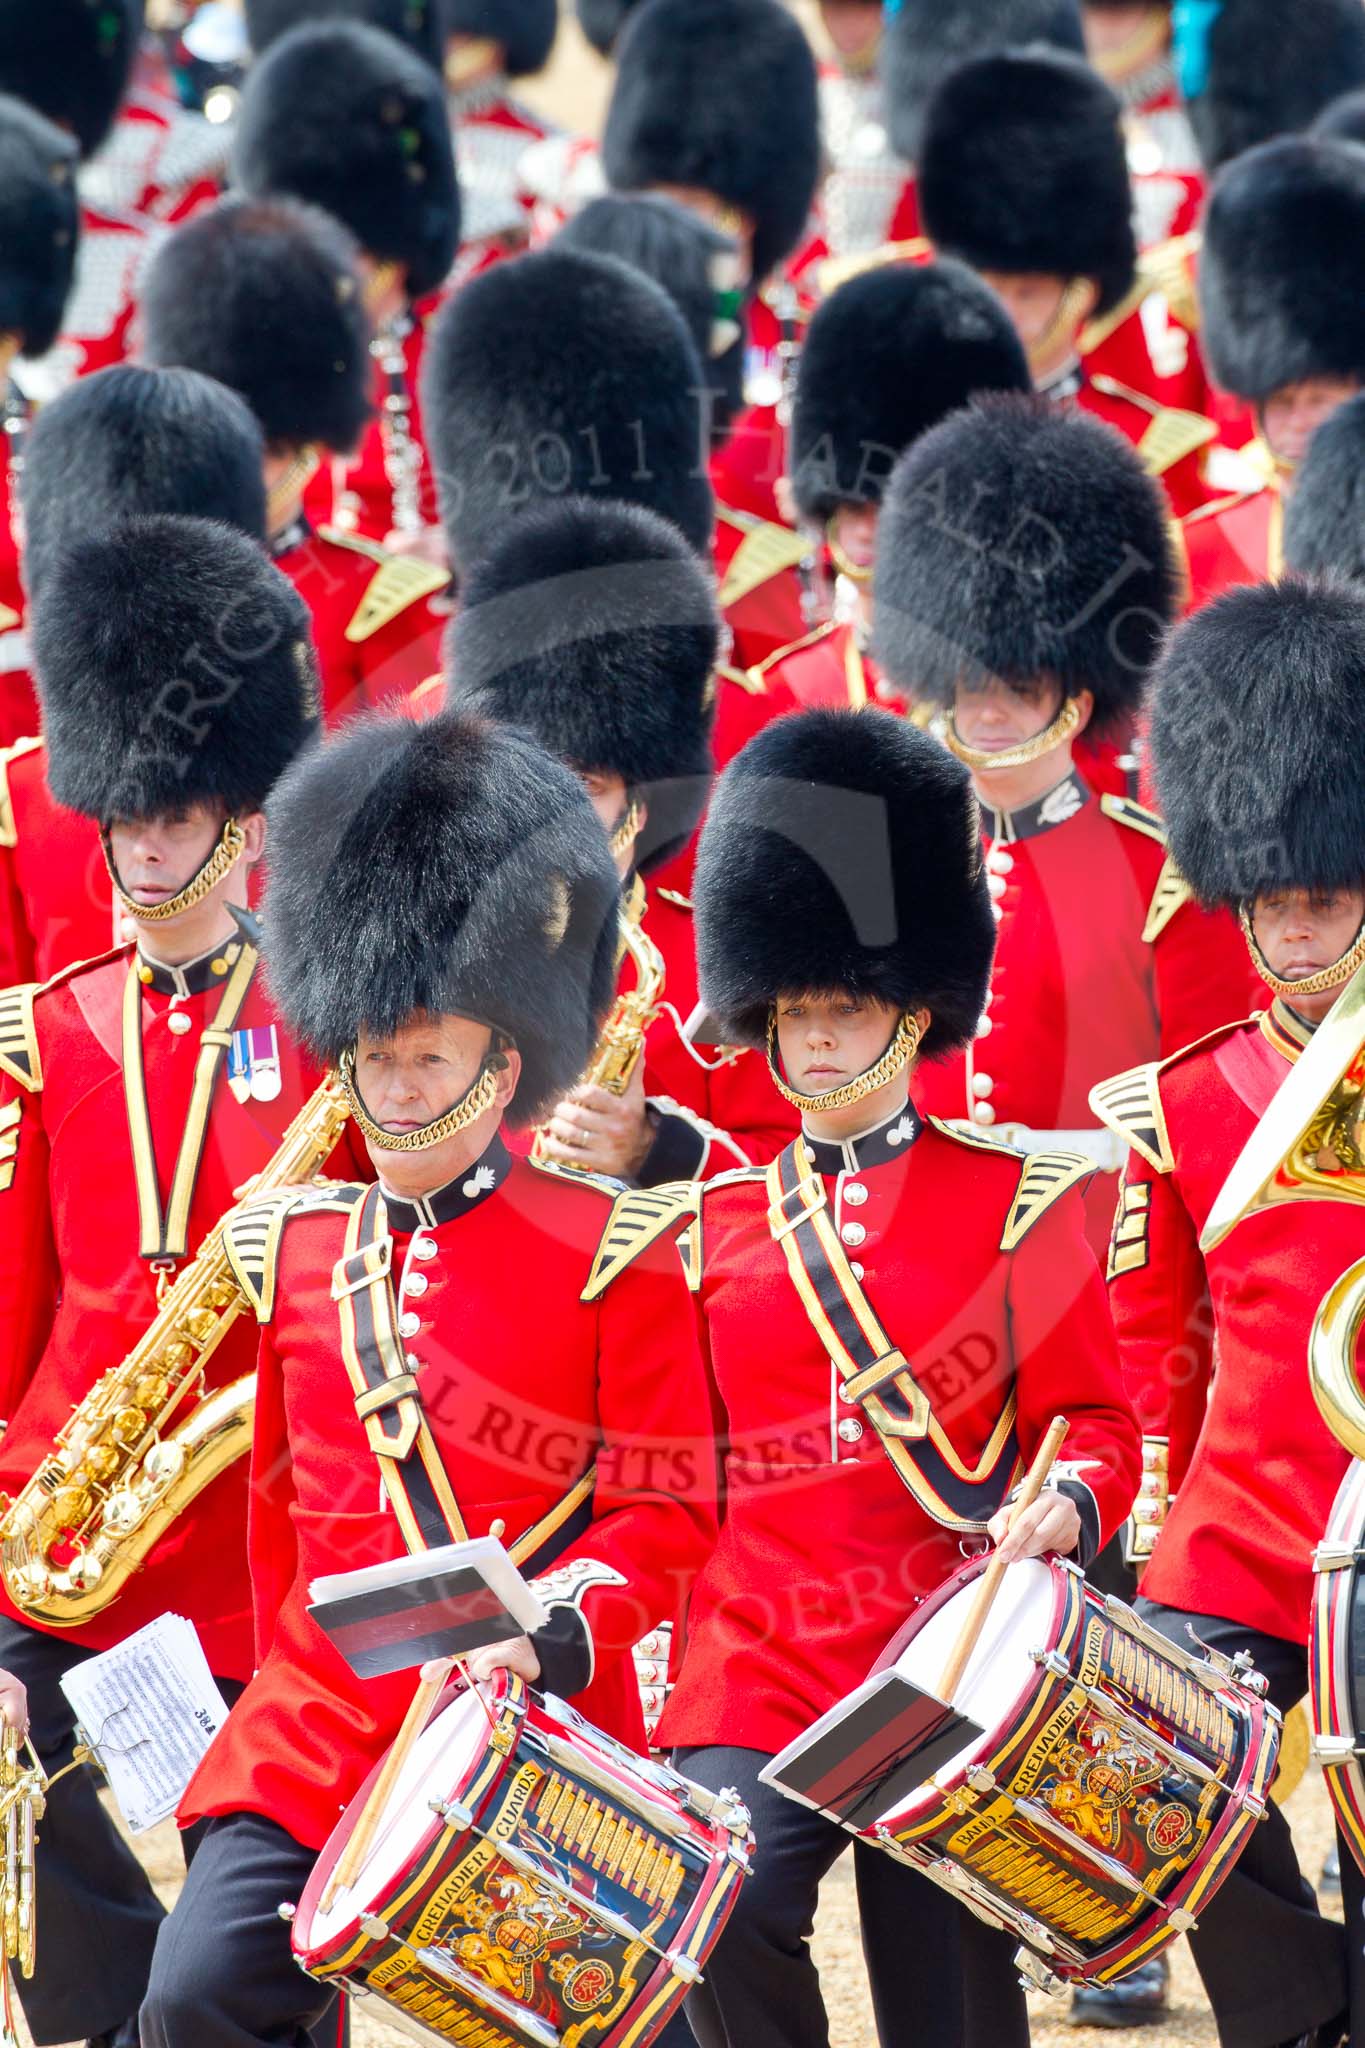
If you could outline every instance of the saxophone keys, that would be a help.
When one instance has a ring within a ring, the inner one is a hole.
[[[74,1485],[60,1489],[54,1497],[52,1505],[55,1519],[65,1529],[70,1530],[80,1528],[89,1517],[93,1509],[93,1495],[83,1486]]]
[[[117,1469],[120,1461],[118,1452],[106,1442],[91,1445],[85,1454],[77,1476],[80,1483],[101,1482],[110,1478]]]
[[[139,1408],[149,1411],[160,1407],[168,1391],[168,1383],[165,1377],[157,1372],[148,1372],[139,1376],[132,1389],[132,1400]]]
[[[103,1519],[105,1526],[120,1534],[129,1533],[136,1528],[142,1517],[143,1507],[136,1494],[127,1488],[123,1488],[109,1496],[104,1505]]]
[[[145,1432],[148,1425],[148,1416],[144,1409],[130,1405],[119,1409],[112,1418],[111,1431],[116,1441],[125,1445],[134,1444]]]
[[[173,1439],[163,1439],[157,1441],[148,1452],[144,1460],[142,1469],[148,1480],[158,1487],[164,1487],[178,1479],[185,1466],[186,1456],[184,1445]]]

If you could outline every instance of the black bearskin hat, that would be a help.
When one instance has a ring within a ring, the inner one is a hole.
[[[524,734],[451,712],[423,724],[397,716],[359,721],[294,768],[270,805],[269,972],[272,992],[291,1028],[320,1058],[332,1064],[363,1030],[385,1035],[420,1013],[463,1014],[485,1021],[509,1037],[522,1053],[522,1071],[510,1113],[516,1123],[531,1124],[578,1079],[587,1063],[615,986],[619,883],[602,828],[575,777]]]
[[[647,799],[649,817],[637,846],[637,863],[648,870],[680,848],[699,821],[710,783],[713,674],[720,636],[712,579],[674,525],[639,507],[577,499],[537,507],[511,526],[469,574],[448,636],[448,704],[528,728],[547,750],[579,771],[612,771]]]
[[[798,508],[805,519],[823,523],[840,503],[878,504],[896,458],[921,434],[981,390],[1031,391],[1028,363],[1008,314],[992,291],[966,267],[947,259],[927,266],[892,264],[852,277],[822,303],[810,323],[799,362],[788,462]]]
[[[106,533],[84,537],[61,551],[46,574],[32,613],[32,643],[43,708],[50,788],[58,802],[103,822],[117,816],[148,817],[198,802],[221,802],[231,814],[257,810],[291,758],[318,732],[318,686],[308,610],[288,581],[246,535],[203,519],[159,516],[131,519]]]
[[[554,238],[555,246],[613,255],[649,276],[667,292],[682,314],[694,341],[712,399],[711,425],[721,439],[743,403],[744,333],[737,284],[741,262],[735,241],[680,203],[659,195],[607,193],[591,200],[567,221]]]
[[[1012,396],[983,397],[923,435],[896,467],[885,496],[878,531],[874,636],[878,658],[894,682],[913,696],[950,706],[958,683],[971,687],[995,677],[1017,685],[1049,676],[1068,694],[1088,688],[1095,696],[1094,729],[1118,726],[1137,708],[1162,635],[1177,610],[1178,586],[1163,493],[1119,432],[1081,412],[1058,410],[1039,398]]]
[[[153,368],[125,362],[77,380],[38,412],[26,440],[19,486],[25,533],[23,572],[28,593],[36,595],[49,568],[69,544],[130,518],[161,513],[223,522],[263,545],[267,536],[262,432],[247,406],[237,394],[190,369]]]
[[[1026,49],[985,57],[960,66],[946,80],[928,108],[918,166],[918,197],[925,232],[940,250],[983,270],[1092,278],[1100,285],[1099,312],[1112,308],[1132,286],[1136,261],[1131,192],[1120,101],[1084,61],[1066,54]]]
[[[438,70],[442,59],[438,13],[439,0],[244,0],[246,27],[251,49],[258,57],[284,35],[300,25],[331,19],[358,21],[391,34]]]
[[[76,136],[82,156],[90,157],[108,136],[123,100],[142,32],[143,0],[0,0],[0,91],[24,101]]]
[[[1085,56],[1082,16],[1076,0],[904,0],[887,22],[881,62],[890,137],[895,150],[913,164],[919,161],[927,108],[948,73],[959,64],[1005,49],[1031,45],[1044,45]]]
[[[806,224],[821,167],[816,65],[804,32],[781,0],[647,0],[630,18],[617,50],[617,75],[603,135],[603,166],[610,185],[624,191],[662,184],[697,187],[718,197],[754,219],[753,275],[761,281],[794,249]]]
[[[176,229],[162,244],[148,270],[141,301],[145,353],[152,362],[193,367],[238,391],[252,408],[271,446],[316,443],[340,453],[353,449],[370,416],[370,334],[357,267],[358,249],[346,230],[318,209],[287,198],[225,199]]]
[[[504,47],[506,75],[513,78],[533,75],[543,69],[552,52],[558,28],[558,0],[435,0],[443,38],[459,35],[490,39]]]
[[[1287,9],[1281,0],[1222,0],[1207,34],[1201,89],[1187,95],[1187,106],[1202,161],[1209,171],[1271,138],[1304,129],[1334,97],[1365,83],[1365,11],[1358,0],[1297,0]]]
[[[1260,401],[1285,383],[1324,373],[1365,377],[1365,149],[1303,137],[1284,137],[1233,160],[1215,179],[1206,210],[1198,280],[1203,334],[1209,366],[1219,385],[1251,401]]]
[[[709,552],[713,519],[712,492],[699,458],[702,370],[681,316],[662,288],[614,258],[552,248],[497,265],[464,286],[441,311],[428,345],[422,379],[423,414],[452,557],[462,573],[489,548],[508,522],[534,503],[576,493],[635,502],[673,519],[700,554]]]
[[[982,1013],[994,947],[994,924],[982,859],[977,804],[967,772],[935,739],[908,722],[881,711],[812,710],[774,720],[747,743],[719,780],[701,838],[692,885],[702,996],[729,1040],[762,1046],[771,1009],[782,993],[841,990],[911,1011],[927,1005],[933,1016],[922,1046],[927,1056],[945,1055],[970,1041]]]
[[[1315,430],[1296,476],[1294,490],[1285,502],[1284,556],[1287,567],[1305,574],[1340,574],[1365,585],[1365,396],[1364,392],[1343,404]]]
[[[1361,144],[1365,142],[1365,87],[1342,94],[1328,105],[1312,124],[1308,132],[1318,139]]]
[[[0,94],[0,332],[19,336],[25,354],[43,355],[56,341],[74,273],[79,233],[79,205],[76,188],[76,148],[69,138],[47,119],[15,99]]]
[[[1153,676],[1151,746],[1156,783],[1173,857],[1198,897],[1208,905],[1234,907],[1275,886],[1320,890],[1358,886],[1365,878],[1365,816],[1349,772],[1365,748],[1365,591],[1291,576],[1277,583],[1236,588],[1187,619],[1172,637]]]
[[[340,219],[370,256],[406,266],[408,296],[416,301],[435,290],[448,274],[459,242],[460,202],[443,83],[428,64],[383,32],[355,22],[333,21],[300,27],[279,40],[251,70],[241,99],[234,159],[235,178],[251,198],[283,193],[310,202]]]
[[[604,57],[610,57],[617,39],[626,20],[636,4],[638,0],[576,0],[576,10],[579,23],[587,40]]]

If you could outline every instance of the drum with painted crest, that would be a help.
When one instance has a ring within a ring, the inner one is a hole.
[[[292,1948],[300,1966],[414,2039],[490,2048],[646,2048],[696,1981],[737,1897],[754,1849],[747,1809],[732,1793],[714,1794],[615,1742],[566,1706],[503,1671],[477,1692],[461,1691],[435,1714],[407,1758],[352,1886],[323,1906],[328,1883],[370,1790],[363,1787],[323,1849],[293,1917]]]
[[[1011,1565],[953,1703],[985,1732],[858,1832],[955,1893],[979,1917],[1019,1937],[1018,1963],[1028,1983],[1053,1991],[1075,1982],[1113,1983],[1195,1925],[1263,1813],[1278,1754],[1281,1721],[1247,1663],[1178,1650],[1118,1599],[1097,1595],[1073,1564],[1030,1558]],[[984,1560],[973,1560],[924,1603],[883,1655],[917,1686],[933,1691],[957,1636]]]

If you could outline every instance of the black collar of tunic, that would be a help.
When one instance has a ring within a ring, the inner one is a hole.
[[[429,1194],[414,1200],[405,1199],[385,1191],[384,1198],[391,1230],[397,1234],[413,1234],[423,1227],[430,1228],[459,1219],[476,1209],[504,1183],[511,1166],[511,1158],[499,1132],[495,1134],[482,1155],[458,1176]]]
[[[924,1125],[913,1104],[909,1102],[874,1129],[842,1142],[815,1138],[803,1132],[803,1139],[810,1161],[818,1174],[828,1175],[863,1171],[901,1159],[921,1135]]]
[[[1057,784],[1034,803],[1008,813],[983,805],[983,820],[987,833],[993,842],[1006,843],[1021,841],[1044,833],[1068,821],[1082,810],[1090,799],[1090,790],[1077,771],[1072,770]]]

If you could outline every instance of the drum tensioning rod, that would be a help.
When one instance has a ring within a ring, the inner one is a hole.
[[[1056,1652],[1031,1651],[1030,1655],[1033,1661],[1059,1679],[1067,1682],[1101,1712],[1108,1721],[1121,1725],[1139,1718],[1128,1714],[1101,1689],[1074,1679],[1070,1665]],[[1141,1722],[1142,1742],[1156,1751],[1186,1776],[1226,1790],[1226,1781],[1221,1773],[1181,1750]]]
[[[1045,1955],[1056,1956],[1084,1970],[1090,1958],[1066,1937],[1037,1919],[1015,1898],[998,1893],[974,1873],[944,1857],[911,1852],[884,1828],[878,1828],[878,1844],[897,1859],[911,1866],[965,1903],[975,1900],[1005,1932],[1020,1935]]]
[[[430,1809],[449,1824],[468,1829],[481,1837],[505,1860],[535,1880],[538,1885],[564,1899],[625,1941],[639,1944],[668,1965],[674,1975],[690,1985],[701,1982],[702,1974],[694,1959],[661,1948],[643,1931],[637,1928],[623,1916],[595,1901],[590,1905],[572,1885],[544,1867],[509,1841],[497,1836],[468,1816],[468,1809],[452,1803],[448,1806],[433,1800]]]
[[[583,1779],[618,1804],[622,1799],[622,1783],[607,1771],[584,1758],[573,1746],[542,1730],[527,1728],[526,1733],[528,1743],[541,1747],[549,1759],[567,1773]],[[695,1844],[695,1837],[685,1816],[632,1790],[631,1813],[670,1837],[691,1846]]]
[[[504,1996],[493,1987],[462,1968],[441,1947],[428,1945],[414,1949],[414,1958],[425,1963],[446,1983],[462,1993],[483,2012],[491,2013],[506,2026],[528,2033],[545,2048],[562,2048],[562,2034],[549,2021]]]

